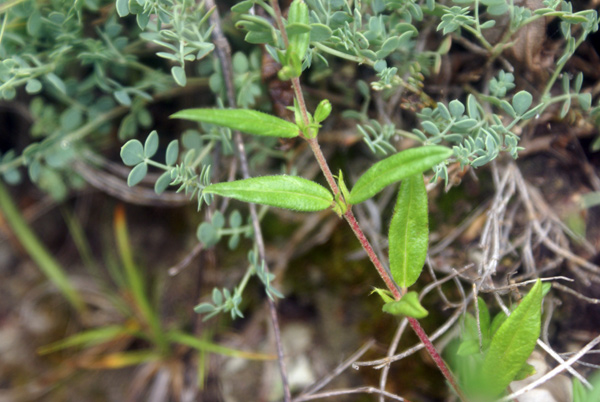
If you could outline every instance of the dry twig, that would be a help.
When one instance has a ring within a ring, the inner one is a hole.
[[[513,393],[499,400],[498,402],[511,401],[530,390],[531,390],[543,384],[566,369],[569,368],[596,345],[600,342],[600,335],[599,335],[582,348],[582,349],[568,360],[562,363],[558,366],[535,381]]]
[[[206,0],[206,7],[215,11],[210,15],[210,20],[213,27],[212,35],[215,45],[216,52],[221,64],[224,78],[229,107],[236,108],[235,94],[231,56],[231,49],[229,43],[223,33],[220,25],[221,21],[220,16],[215,4],[214,0]],[[281,338],[275,303],[271,298],[266,298],[269,308],[271,322],[273,329],[277,352],[280,372],[282,381],[285,401],[290,402],[291,398]],[[255,204],[249,204],[250,211],[254,232],[254,237],[258,248],[260,259],[264,262],[265,270],[268,273],[268,267],[266,263],[265,246]],[[242,173],[244,178],[250,177],[246,153],[241,133],[235,130],[234,136]]]

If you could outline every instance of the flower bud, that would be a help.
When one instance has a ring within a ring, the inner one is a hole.
[[[325,99],[321,101],[317,107],[314,115],[314,119],[316,123],[319,123],[323,121],[330,115],[332,108],[332,106],[329,100]]]

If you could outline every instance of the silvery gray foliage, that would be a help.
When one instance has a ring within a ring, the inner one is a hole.
[[[455,156],[462,166],[468,165],[475,167],[483,166],[498,156],[500,152],[506,152],[516,159],[518,149],[518,138],[510,129],[521,120],[533,117],[539,108],[529,109],[533,98],[529,93],[523,91],[513,97],[513,105],[505,101],[501,105],[512,116],[512,120],[506,125],[497,113],[488,115],[473,95],[468,96],[466,105],[457,100],[451,101],[447,106],[440,101],[435,109],[425,108],[419,114],[422,129],[414,129],[413,132],[426,144],[437,144],[443,141],[453,144]],[[447,173],[445,165],[439,165],[436,170],[436,176],[447,180]],[[515,109],[519,111],[518,115]]]
[[[513,33],[547,15],[557,16],[561,21],[560,25],[566,44],[563,54],[558,61],[558,67],[545,88],[544,93],[533,108],[531,94],[524,91],[514,94],[510,93],[515,87],[513,74],[501,70],[489,83],[489,94],[469,94],[464,105],[460,100],[454,100],[446,104],[438,102],[436,106],[423,108],[417,115],[420,120],[420,127],[412,130],[423,144],[451,143],[457,159],[463,166],[481,167],[505,152],[516,158],[519,150],[519,138],[512,130],[517,123],[537,116],[551,104],[562,101],[561,118],[567,114],[574,98],[583,110],[589,110],[591,103],[590,94],[580,94],[582,79],[581,73],[570,90],[570,79],[566,73],[561,76],[564,95],[551,97],[548,93],[565,63],[573,54],[576,48],[589,34],[598,30],[598,16],[595,10],[586,10],[574,13],[570,3],[558,0],[545,0],[545,7],[535,11],[500,0],[486,0],[481,3],[490,15],[495,16],[507,14],[509,18],[508,30]],[[443,14],[437,28],[443,35],[460,35],[462,31],[468,31],[473,37],[474,41],[492,53],[506,43],[490,44],[482,33],[496,24],[494,19],[484,20],[481,14],[474,11],[474,0],[456,0],[451,4],[427,3],[422,9],[437,10]],[[343,40],[336,39],[349,51],[353,49],[355,55],[370,56],[379,81],[371,83],[372,88],[379,91],[393,88],[402,82],[398,76],[399,70],[394,65],[388,66],[387,60],[375,57],[360,47],[360,43],[368,43],[374,33],[381,34],[390,22],[388,16],[374,15],[368,16],[370,30],[363,41],[351,41],[352,36],[347,33],[353,22],[356,26],[356,19],[345,2],[334,3],[350,17],[346,24],[335,31]],[[369,126],[364,124],[357,127],[372,152],[381,152],[385,149],[393,150],[392,135],[386,135],[373,124]],[[411,10],[410,1],[371,2],[371,11],[394,10]],[[409,12],[407,33],[413,28],[416,37],[423,27],[418,24],[423,17],[422,13]],[[441,163],[435,170],[434,180],[438,178],[448,179],[446,165]],[[413,74],[410,83],[419,83],[412,63]],[[320,15],[327,15],[325,11],[332,11],[320,5]],[[398,56],[393,52],[389,56],[395,61]],[[505,34],[505,40],[511,39],[511,34]]]
[[[110,133],[113,120],[117,118],[119,139],[125,140],[134,136],[141,129],[148,129],[154,122],[147,106],[157,94],[164,94],[175,85],[173,78],[162,70],[170,61],[150,67],[139,60],[144,56],[144,41],[139,41],[140,27],[118,17],[113,0],[95,0],[68,2],[57,0],[45,2],[27,0],[6,4],[3,14],[0,48],[0,99],[12,100],[20,89],[32,96],[29,107],[33,123],[31,130],[34,140],[22,154],[8,153],[0,162],[0,174],[13,184],[22,176],[16,173],[21,166],[26,167],[29,179],[57,199],[64,199],[71,187],[82,186],[81,178],[73,173],[71,163],[85,152],[95,152],[89,146]],[[206,41],[209,28],[204,22],[208,15],[199,7],[191,14],[189,7],[194,2],[146,1],[125,2],[142,16],[137,21],[145,28],[156,27],[176,34],[165,42],[181,44],[185,41],[192,43],[187,47],[177,47],[177,55],[190,61],[189,48],[199,50],[192,56],[198,60],[202,48],[205,53],[213,48],[212,42]],[[137,168],[135,177],[141,177],[145,168],[143,164]],[[123,2],[118,2],[116,10],[123,13]],[[100,10],[113,10],[101,16]],[[172,74],[176,79],[182,75]]]
[[[251,250],[248,254],[248,258],[251,264],[252,270],[256,274],[263,284],[265,288],[265,291],[268,297],[273,300],[276,298],[284,298],[283,294],[275,288],[273,286],[271,282],[275,279],[275,275],[267,271],[266,269],[264,260],[259,260],[256,250]]]
[[[72,173],[71,162],[89,149],[90,137],[101,138],[111,132],[111,119],[119,118],[118,138],[127,140],[154,123],[147,106],[156,96],[188,82],[191,61],[195,61],[197,70],[210,78],[209,84],[219,103],[224,87],[219,64],[212,57],[211,27],[203,3],[190,0],[93,0],[70,2],[55,0],[40,2],[29,0],[9,7],[4,14],[4,25],[21,28],[5,30],[0,45],[0,99],[13,99],[20,88],[34,97],[30,104],[34,142],[19,155],[14,151],[5,152],[0,158],[0,174],[5,181],[15,184],[21,177],[18,167],[25,166],[30,179],[59,199],[66,197],[69,187],[80,185],[81,179]],[[371,90],[379,91],[385,100],[402,86],[420,95],[424,75],[439,68],[441,56],[449,50],[451,40],[443,40],[437,50],[417,49],[416,45],[433,25],[441,36],[451,37],[467,31],[474,42],[489,51],[504,44],[489,44],[482,33],[493,26],[493,20],[484,21],[471,0],[456,0],[447,4],[409,0],[306,0],[309,10],[310,45],[301,67],[324,66],[334,57],[372,67]],[[585,110],[591,106],[591,95],[581,92],[583,76],[570,77],[560,71],[584,39],[599,28],[596,10],[573,12],[571,3],[559,0],[546,0],[542,9],[534,11],[497,0],[480,1],[490,15],[508,13],[512,32],[547,15],[557,17],[565,45],[554,74],[539,100],[524,92],[512,93],[514,86],[512,74],[501,71],[489,82],[489,93],[474,93],[463,99],[435,105],[419,111],[420,125],[412,133],[425,144],[447,143],[453,146],[455,157],[462,165],[483,166],[505,151],[516,158],[519,137],[512,132],[515,125],[540,113],[550,104],[560,102],[562,117],[568,113],[574,102]],[[202,186],[210,184],[210,152],[218,143],[225,155],[233,152],[230,129],[202,126],[202,136],[186,135],[180,140],[187,151],[179,157],[179,144],[169,145],[171,155],[154,187],[159,194],[172,184],[198,201],[199,206],[212,200],[202,194]],[[276,58],[283,45],[281,34],[268,20],[247,13],[257,2],[245,0],[233,7],[232,16],[250,44],[265,43],[270,54]],[[233,54],[239,105],[251,107],[263,93],[260,82],[260,50]],[[359,129],[373,152],[387,153],[396,149],[393,140],[399,129],[368,119],[364,108]],[[162,167],[151,159],[154,153],[142,146],[141,159],[132,164],[129,183],[134,184],[145,178],[149,166]],[[86,16],[113,5],[113,12],[98,21],[92,30],[85,26]],[[152,69],[140,61],[140,55],[148,49],[164,62]],[[557,79],[562,83],[564,95],[550,96],[549,90]],[[255,270],[269,289],[270,278],[258,264]],[[447,179],[446,165],[436,167],[436,177]],[[241,232],[230,234],[230,246],[236,245]],[[73,70],[82,72],[76,79],[71,74]],[[254,159],[267,154],[257,152]],[[219,227],[217,233],[231,228]]]
[[[209,14],[202,3],[189,0],[116,0],[116,6],[119,16],[124,17],[130,14],[134,14],[139,28],[145,31],[139,36],[147,41],[164,48],[164,51],[158,51],[156,55],[178,64],[171,68],[171,73],[176,83],[181,86],[185,86],[187,81],[184,63],[202,59],[214,50],[214,45],[210,40],[210,34],[212,30],[208,23]]]
[[[357,128],[363,137],[363,139],[371,151],[376,154],[387,155],[396,151],[396,149],[390,142],[395,134],[395,126],[392,124],[381,125],[378,121],[371,119],[368,123],[362,124],[358,124]]]
[[[242,301],[241,290],[239,287],[235,287],[233,294],[226,288],[220,289],[214,288],[212,292],[212,303],[208,302],[201,303],[194,308],[194,311],[199,314],[205,314],[203,320],[205,321],[221,313],[230,313],[232,319],[238,318],[243,318],[244,316],[240,309],[240,305]]]
[[[205,302],[201,303],[194,308],[195,312],[201,314],[206,314],[202,320],[207,320],[221,313],[230,313],[232,319],[244,317],[240,307],[242,300],[242,295],[250,277],[256,275],[264,285],[267,296],[272,299],[277,298],[282,298],[283,296],[277,289],[272,286],[271,282],[275,278],[274,274],[267,272],[265,268],[264,260],[259,263],[259,259],[257,255],[256,249],[248,252],[248,259],[250,264],[243,278],[240,282],[238,286],[234,288],[233,292],[225,288],[222,289],[214,288],[212,292],[212,302]]]

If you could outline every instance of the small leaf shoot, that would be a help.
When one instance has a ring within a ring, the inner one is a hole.
[[[422,306],[419,300],[417,292],[412,291],[407,293],[403,296],[401,300],[397,301],[392,301],[385,304],[382,309],[385,312],[394,315],[401,315],[415,318],[420,319],[425,317],[428,315],[428,311]]]

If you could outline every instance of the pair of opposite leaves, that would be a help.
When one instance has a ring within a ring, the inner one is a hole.
[[[389,232],[390,256],[390,266],[393,278],[404,290],[418,279],[426,258],[428,243],[428,223],[427,194],[422,173],[451,156],[453,151],[443,146],[425,146],[403,151],[376,163],[359,178],[344,202],[350,205],[365,201],[395,182],[402,181]],[[541,282],[539,280],[519,306],[502,324],[493,337],[483,363],[480,379],[487,395],[496,395],[503,391],[515,377],[534,348],[541,327],[541,301],[543,297]],[[318,184],[300,177],[292,176],[266,176],[209,185],[202,191],[244,201],[301,211],[316,211],[334,207],[334,198],[330,191]],[[299,135],[300,129],[297,125],[267,114],[251,110],[191,109],[176,113],[173,117],[220,125],[251,134],[291,138]],[[420,305],[415,292],[408,292],[401,301],[388,301],[383,310],[395,314],[407,312],[392,310],[416,309],[416,314],[427,314]]]
[[[362,202],[372,197],[389,185],[402,180],[400,192],[390,226],[390,264],[392,275],[400,287],[406,288],[414,283],[420,274],[426,257],[428,240],[427,195],[422,173],[453,155],[452,149],[440,146],[425,146],[402,151],[376,163],[359,178],[344,202],[350,205]],[[266,176],[212,184],[204,188],[204,193],[219,195],[244,201],[299,211],[317,211],[335,207],[335,200],[331,192],[319,184],[300,177],[280,175],[276,176]],[[252,110],[240,109],[188,109],[176,113],[172,117],[219,125],[250,134],[286,138],[297,137],[301,131],[298,125],[268,114]]]

